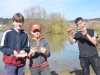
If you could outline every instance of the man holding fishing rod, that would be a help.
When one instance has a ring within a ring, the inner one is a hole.
[[[76,32],[73,38],[73,29],[71,28],[69,28],[67,32],[68,32],[69,36],[70,44],[75,44],[73,43],[78,42],[79,52],[80,50],[79,54],[80,52],[79,56],[81,67],[82,67],[83,75],[90,75],[90,68],[89,70],[90,65],[91,65],[96,75],[100,75],[100,58],[98,54],[98,52],[96,46],[96,38],[98,37],[96,31],[95,30],[86,28],[85,24],[85,20],[84,22],[83,18],[79,17],[75,19],[75,24],[76,24],[78,29],[77,34]]]

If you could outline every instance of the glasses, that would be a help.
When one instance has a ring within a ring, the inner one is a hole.
[[[34,30],[33,33],[40,32],[40,30]]]

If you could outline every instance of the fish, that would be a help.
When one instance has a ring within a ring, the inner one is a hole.
[[[81,29],[85,28],[82,26],[80,26],[72,29],[75,31],[81,31]]]

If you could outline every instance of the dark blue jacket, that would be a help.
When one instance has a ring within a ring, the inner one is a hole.
[[[3,53],[3,54],[12,55],[15,49],[16,50],[25,50],[27,53],[29,51],[28,42],[28,37],[27,33],[23,30],[22,30],[19,32],[17,32],[14,28],[10,28],[12,29],[6,31],[3,36],[1,42],[1,48],[0,48]]]

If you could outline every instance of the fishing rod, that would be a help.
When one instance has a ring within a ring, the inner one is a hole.
[[[63,50],[66,51],[75,53],[79,53],[79,52],[67,50]]]

